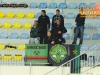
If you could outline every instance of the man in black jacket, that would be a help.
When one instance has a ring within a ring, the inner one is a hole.
[[[43,44],[44,42],[44,38],[47,34],[47,31],[50,27],[50,20],[48,16],[47,17],[46,12],[47,11],[43,10],[41,11],[41,15],[38,19],[38,23],[41,29],[40,44]]]
[[[58,8],[56,11],[56,15],[53,16],[52,21],[52,29],[55,25],[56,27],[56,21],[59,20],[60,20],[62,26],[64,26],[64,18],[61,14],[60,16],[60,10]]]
[[[78,14],[75,20],[77,27],[75,28],[74,39],[73,43],[71,44],[76,44],[76,42],[79,35],[80,40],[80,44],[79,42],[80,46],[83,42],[84,29],[85,19],[85,17],[81,17],[81,16],[82,15]]]
[[[63,40],[62,35],[62,34],[67,32],[66,28],[62,26],[60,20],[57,20],[56,23],[55,27],[52,29],[52,33],[55,40],[55,44],[62,44],[63,43],[62,38]]]

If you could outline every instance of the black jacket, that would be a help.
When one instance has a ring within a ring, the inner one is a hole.
[[[52,36],[50,37],[46,36],[44,40],[44,44],[51,44],[52,41],[55,41],[53,37]]]
[[[38,23],[41,28],[44,29],[50,28],[50,20],[48,16],[47,15],[43,16],[41,15],[38,19]]]
[[[61,25],[64,26],[64,17],[61,15],[54,15],[52,19],[52,29],[56,24],[56,20],[60,20],[61,21]]]
[[[37,28],[32,27],[30,33],[30,37],[33,38],[40,37],[40,32],[41,30],[39,26],[35,27]]]
[[[62,38],[62,35],[64,33],[66,33],[67,32],[66,28],[61,25],[55,25],[55,26],[52,30],[53,37],[56,38]],[[62,34],[60,34],[58,34],[58,31],[61,31]]]
[[[84,26],[85,22],[85,17],[81,17],[81,16],[82,15],[78,14],[75,20],[77,26]]]

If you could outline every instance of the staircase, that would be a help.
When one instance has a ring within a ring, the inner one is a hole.
[[[92,73],[94,73],[93,69],[97,66],[99,66],[100,62],[100,44],[96,46],[91,49],[88,50],[79,55],[72,59],[61,65],[54,69],[50,71],[43,75],[96,75]],[[77,66],[76,65],[80,65],[81,66],[77,68],[73,68]],[[78,59],[76,64],[73,63],[77,60],[75,59],[77,59]],[[86,58],[86,53],[88,58],[87,59],[83,59]]]

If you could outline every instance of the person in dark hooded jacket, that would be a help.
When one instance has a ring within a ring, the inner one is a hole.
[[[52,33],[55,40],[55,44],[62,44],[63,42],[62,34],[67,32],[66,28],[62,26],[60,20],[57,20],[56,22],[56,26],[52,29]]]
[[[61,14],[60,16],[60,10],[58,8],[56,11],[56,15],[53,16],[52,21],[52,27],[53,29],[55,25],[56,27],[56,21],[59,20],[60,20],[61,26],[65,27],[64,26],[64,18]]]
[[[80,43],[79,44],[80,46],[83,42],[84,29],[85,19],[85,17],[81,17],[81,14],[78,14],[75,20],[77,26],[74,30],[75,34],[74,32],[74,39],[72,43],[72,44],[76,44],[77,39],[79,36],[80,39]]]
[[[43,10],[41,11],[41,15],[38,19],[38,25],[40,26],[41,30],[40,43],[41,44],[45,43],[44,42],[44,39],[47,34],[47,30],[50,29],[50,20],[48,16],[47,17],[46,12],[47,11]]]
[[[55,44],[55,40],[51,33],[51,31],[49,31],[48,30],[47,35],[44,40],[44,44]]]

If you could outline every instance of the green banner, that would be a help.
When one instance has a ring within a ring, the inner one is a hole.
[[[69,60],[69,56],[68,45],[63,45],[57,44],[55,45],[49,45],[49,63],[52,64],[56,65],[60,65],[68,61]]]
[[[55,45],[49,45],[49,63],[55,65],[60,65],[66,62],[71,59],[72,59],[77,56],[80,55],[80,46],[78,45],[68,45],[62,44],[64,45],[57,44]],[[71,62],[71,73],[80,73],[80,57],[76,59]]]
[[[37,63],[47,63],[48,61],[48,45],[46,44],[26,44],[25,55],[26,53],[26,62]]]
[[[71,60],[71,67],[70,70],[71,68],[71,73],[80,73],[80,57],[75,58],[72,62]],[[80,55],[80,46],[78,45],[69,45],[70,53],[70,59],[72,59],[77,56]]]

